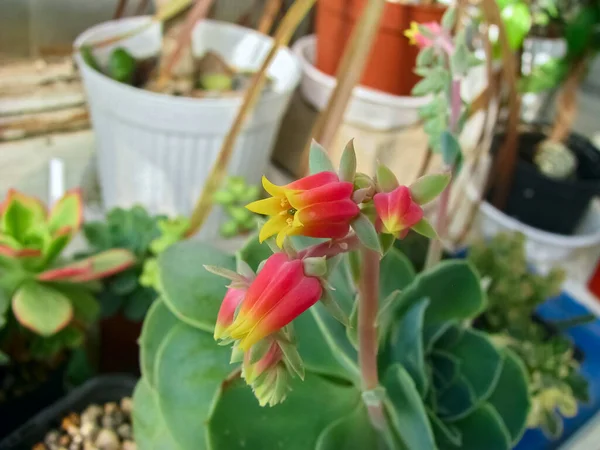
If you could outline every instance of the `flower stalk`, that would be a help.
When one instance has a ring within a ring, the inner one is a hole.
[[[377,366],[377,351],[378,353],[376,319],[379,306],[379,286],[380,264],[378,253],[363,246],[361,250],[362,258],[362,268],[359,287],[358,322],[358,335],[359,347],[358,352],[363,392],[374,391],[379,385],[379,380]],[[385,426],[382,401],[377,401],[368,405],[369,415],[374,427],[381,430]]]

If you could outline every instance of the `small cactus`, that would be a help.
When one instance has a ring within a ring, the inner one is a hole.
[[[577,169],[577,159],[574,153],[566,146],[563,143],[550,140],[544,140],[538,147],[534,156],[534,162],[540,172],[549,177],[560,180],[569,178],[573,176]]]

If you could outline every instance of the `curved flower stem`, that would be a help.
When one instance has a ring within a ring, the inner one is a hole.
[[[376,320],[379,304],[379,287],[380,259],[378,253],[365,247],[361,247],[362,267],[359,285],[358,324],[358,335],[359,347],[358,354],[361,373],[363,392],[374,391],[379,385],[377,365],[377,354],[378,350]],[[369,415],[373,425],[376,429],[383,430],[385,426],[385,419],[382,402],[378,401],[368,404]]]
[[[358,249],[360,245],[360,242],[358,238],[355,234],[351,234],[343,238],[329,241],[309,247],[302,251],[298,255],[299,258],[312,257],[320,257],[324,256],[329,258],[339,254],[349,252]]]
[[[446,236],[448,225],[447,217],[449,208],[451,188],[453,183],[449,183],[440,196],[436,226],[439,238],[431,240],[426,259],[425,268],[428,269],[432,267],[440,261],[442,257],[443,247],[443,240]],[[450,132],[454,134],[458,134],[458,124],[461,112],[461,79],[456,79],[452,81],[450,102],[451,106],[450,117]],[[453,181],[455,176],[456,163],[453,163],[451,167],[452,177]]]

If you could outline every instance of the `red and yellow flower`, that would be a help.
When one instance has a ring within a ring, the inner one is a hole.
[[[216,321],[214,333],[214,338],[218,340],[222,337],[227,327],[228,327],[233,323],[235,316],[235,312],[238,307],[244,298],[247,290],[241,289],[229,288],[222,302]]]
[[[408,38],[411,45],[415,45],[421,48],[429,47],[434,43],[434,39],[424,35],[419,28],[419,26],[424,27],[433,35],[439,35],[443,31],[439,23],[435,22],[430,22],[422,24],[412,21],[409,29],[404,32],[404,35]]]
[[[303,261],[299,259],[290,259],[285,253],[277,253],[268,258],[264,266],[257,276],[252,282],[244,295],[233,322],[223,330],[215,331],[217,338],[232,339],[238,341],[239,350],[247,351],[259,341],[284,327],[321,299],[322,291],[321,281],[316,277],[305,275]],[[226,324],[230,318],[233,307],[240,297],[230,292],[224,301],[219,314],[222,318],[222,327]]]
[[[276,186],[263,177],[263,187],[272,197],[251,203],[247,207],[250,211],[271,217],[260,231],[259,238],[261,242],[277,234],[276,244],[281,248],[286,236],[297,235],[319,238],[343,238],[349,231],[350,223],[360,212],[356,203],[352,200],[353,184],[349,182],[341,181],[335,172],[322,172],[303,178],[284,186]]]
[[[407,235],[410,228],[420,222],[423,217],[423,211],[420,205],[413,201],[409,187],[404,186],[400,186],[389,192],[382,192],[375,195],[373,200],[377,213],[382,225],[382,232],[393,235],[397,238],[402,239]]]

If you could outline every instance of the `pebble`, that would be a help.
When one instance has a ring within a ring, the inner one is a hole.
[[[118,450],[120,447],[120,442],[119,438],[115,432],[111,429],[103,428],[99,433],[94,443],[99,449],[104,450]]]
[[[131,415],[133,406],[131,398],[127,397],[118,402],[110,402],[103,405],[92,404],[84,410],[81,414],[71,413],[65,416],[60,423],[60,428],[48,431],[43,441],[34,446],[32,450],[138,450],[133,438],[133,432],[131,422]]]

